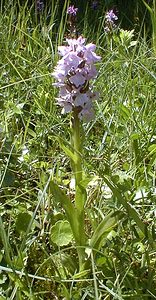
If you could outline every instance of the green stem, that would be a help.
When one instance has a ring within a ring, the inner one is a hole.
[[[74,149],[74,153],[76,157],[76,161],[72,166],[74,172],[75,178],[75,206],[77,211],[77,215],[79,227],[79,240],[77,244],[78,247],[79,265],[80,270],[82,270],[85,256],[85,252],[86,238],[85,232],[84,211],[84,206],[86,198],[86,190],[82,187],[81,183],[83,178],[82,163],[82,145],[81,130],[80,121],[78,116],[78,112],[76,110],[73,112],[72,125],[72,134],[71,139],[72,145]]]
[[[76,158],[76,164],[75,162],[74,166],[75,184],[77,188],[78,186],[82,180],[82,156],[81,152],[82,146],[80,135],[80,123],[77,112],[75,112],[73,113],[72,126],[72,136],[73,146]],[[76,203],[75,203],[78,210],[82,208],[78,200],[76,199],[75,198]]]

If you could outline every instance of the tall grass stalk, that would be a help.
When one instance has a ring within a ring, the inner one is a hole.
[[[152,40],[153,50],[156,55],[156,4],[155,0],[153,0],[153,5],[151,8],[148,4],[148,3],[143,0],[142,0],[143,2],[150,14],[152,25]]]

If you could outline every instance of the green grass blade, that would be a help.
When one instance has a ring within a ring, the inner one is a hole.
[[[144,223],[141,219],[140,215],[138,213],[134,207],[125,199],[124,195],[120,193],[120,191],[115,183],[105,176],[104,175],[104,180],[109,187],[112,191],[115,196],[116,196],[119,203],[123,205],[123,206],[126,210],[128,214],[136,223],[138,227],[144,235],[145,236],[151,241],[152,241],[152,237],[150,233]]]

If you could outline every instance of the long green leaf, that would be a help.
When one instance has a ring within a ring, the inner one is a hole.
[[[143,0],[142,0],[147,9],[149,10],[150,14],[154,13],[153,12],[150,6]]]
[[[112,216],[115,213],[111,212],[113,213],[108,214],[101,222],[96,229],[90,241],[90,246],[93,248],[99,249],[100,244],[102,239],[108,235],[108,234],[117,223],[117,218]]]
[[[72,151],[71,149],[70,151],[71,145],[66,142],[66,143],[68,146],[68,147],[66,146],[64,140],[62,138],[58,137],[57,138],[57,139],[59,143],[60,146],[67,156],[75,163],[77,162],[77,157]]]
[[[52,181],[51,180],[50,185],[51,191],[54,197],[57,202],[60,202],[66,213],[67,219],[69,221],[74,237],[77,242],[79,242],[79,227],[77,215],[77,212],[70,200],[60,188],[57,184]]]

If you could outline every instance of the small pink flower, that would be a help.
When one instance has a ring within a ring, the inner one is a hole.
[[[67,10],[67,14],[75,16],[77,14],[78,8],[75,8],[73,4],[72,6],[69,6]]]
[[[83,106],[88,102],[89,98],[87,94],[88,93],[83,94],[79,93],[80,94],[76,94],[78,95],[76,96],[74,104],[77,106],[85,107]]]

